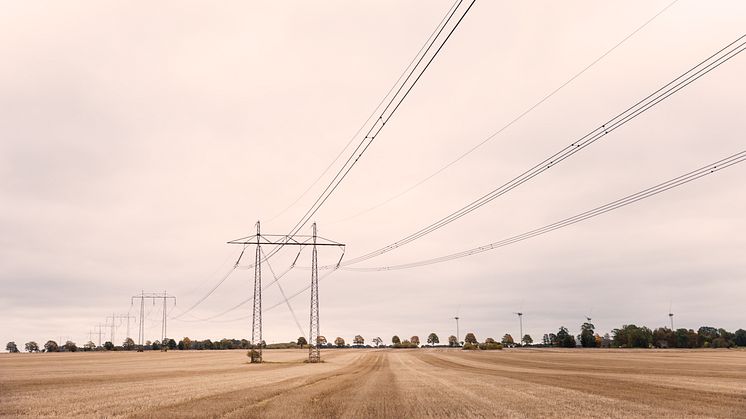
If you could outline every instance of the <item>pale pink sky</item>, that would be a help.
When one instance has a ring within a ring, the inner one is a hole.
[[[258,218],[267,233],[286,233],[320,192],[321,184],[281,216],[271,219],[300,195],[346,144],[452,4],[451,0],[354,2],[101,2],[93,1],[1,2],[0,32],[0,342],[70,338],[82,345],[91,329],[112,312],[128,313],[132,294],[168,290],[184,310],[208,290],[232,264],[240,249],[224,242],[250,234]],[[596,2],[503,2],[479,0],[382,134],[315,218],[322,235],[348,244],[347,256],[353,257],[389,244],[479,197],[589,131],[743,34],[746,2],[681,0],[575,81],[475,153],[405,196],[356,218],[350,217],[400,192],[482,140],[586,66],[666,6],[670,1]],[[411,270],[375,273],[338,272],[321,283],[321,330],[326,337],[425,336],[433,330],[443,338],[455,332],[452,317],[459,313],[462,333],[473,330],[480,339],[518,333],[514,311],[525,311],[524,330],[536,339],[565,325],[575,333],[589,310],[601,334],[625,323],[666,326],[671,301],[678,327],[746,328],[743,306],[745,292],[746,168],[739,165],[691,184],[566,229],[474,257]],[[485,244],[567,217],[645,188],[744,149],[743,120],[746,110],[746,55],[742,54],[566,162],[457,222],[402,249],[361,264],[373,266],[410,262]],[[207,318],[251,295],[252,271],[239,270],[192,314]],[[198,338],[249,337],[249,321],[191,322],[172,320],[169,336]],[[285,306],[266,312],[264,330],[267,341],[288,341],[300,334]],[[281,281],[288,294],[307,285],[309,272],[296,269]],[[160,336],[159,308],[148,307],[147,339]],[[308,293],[292,301],[304,329],[308,322]],[[265,307],[282,300],[275,287],[265,293]],[[284,270],[294,253],[274,258],[275,271]],[[249,314],[248,306],[223,317],[228,320]],[[322,253],[322,263],[333,263],[337,254]]]

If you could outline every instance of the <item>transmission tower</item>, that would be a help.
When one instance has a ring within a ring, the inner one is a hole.
[[[107,321],[109,318],[111,321],[111,341],[116,347],[115,336],[115,328],[119,326],[114,323],[118,318],[120,321],[126,318],[127,322],[127,334],[126,338],[130,338],[130,319],[136,318],[128,314],[124,315],[125,314],[119,314],[119,315],[112,313],[112,315],[107,317]]]
[[[256,253],[254,267],[254,291],[252,321],[251,363],[262,363],[262,307],[261,303],[262,293],[261,281],[262,245],[281,246],[312,246],[311,306],[309,344],[309,362],[320,362],[320,348],[318,343],[319,329],[318,271],[317,254],[317,246],[335,246],[342,249],[342,254],[336,266],[339,266],[344,255],[344,244],[319,237],[316,233],[316,223],[313,224],[313,235],[309,236],[299,235],[262,235],[260,228],[260,222],[256,221],[256,228],[257,234],[230,241],[229,244],[239,244],[245,246],[256,245]],[[236,264],[240,262],[241,256]]]
[[[163,301],[162,333],[161,342],[166,338],[167,324],[167,300],[172,298],[175,306],[177,297],[168,295],[166,291],[162,293],[145,293],[141,290],[141,294],[131,297],[131,306],[136,298],[141,300],[140,309],[138,343],[139,347],[138,351],[143,351],[144,335],[144,317],[145,319],[144,302],[147,299],[152,299],[154,306],[157,299],[162,299]]]
[[[105,324],[99,324],[94,327],[99,330],[97,330],[96,334],[98,334],[98,345],[100,348],[101,344],[102,336],[104,332],[102,331],[104,330],[103,328],[108,326]]]
[[[252,347],[251,358],[252,363],[262,363],[262,319],[261,264],[261,248],[260,243],[261,233],[259,220],[256,223],[256,248],[254,270],[254,285],[253,304],[252,327],[252,338],[251,343]]]
[[[318,262],[316,242],[317,236],[316,223],[313,223],[312,228],[313,241],[312,254],[312,262],[310,296],[310,315],[309,338],[309,363],[316,363],[320,362],[320,349],[318,339],[320,331],[319,324],[319,307],[318,284]]]

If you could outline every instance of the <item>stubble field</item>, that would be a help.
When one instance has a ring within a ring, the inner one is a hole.
[[[304,364],[305,350],[265,350],[265,364],[248,364],[244,351],[203,351],[18,354],[0,354],[0,415],[8,417],[29,416],[149,417],[153,416],[202,417],[511,417],[744,417],[746,413],[746,351],[738,350],[533,350],[529,349],[471,352],[445,349],[379,350],[346,349],[322,351],[324,364]]]

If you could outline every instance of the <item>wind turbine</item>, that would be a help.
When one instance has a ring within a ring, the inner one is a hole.
[[[668,315],[670,319],[671,328],[672,332],[674,330],[673,317],[674,315],[672,311],[672,303],[670,303],[669,307],[669,311]]]
[[[457,346],[459,346],[461,341],[460,340],[459,320],[460,318],[459,316],[460,312],[460,303],[457,307],[456,314],[453,318],[456,322],[456,332]]]
[[[520,328],[519,345],[522,346],[523,337],[522,326],[522,319],[523,313],[521,312],[514,312],[514,314],[518,315],[519,319]]]

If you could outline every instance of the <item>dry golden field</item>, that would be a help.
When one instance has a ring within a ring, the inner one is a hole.
[[[145,417],[166,415],[180,417],[567,417],[746,417],[746,350],[573,350],[527,349],[470,352],[443,349],[371,350],[324,350],[322,364],[304,364],[305,350],[267,350],[264,364],[248,364],[244,351],[202,351],[21,354],[0,354],[0,417],[33,416]]]

